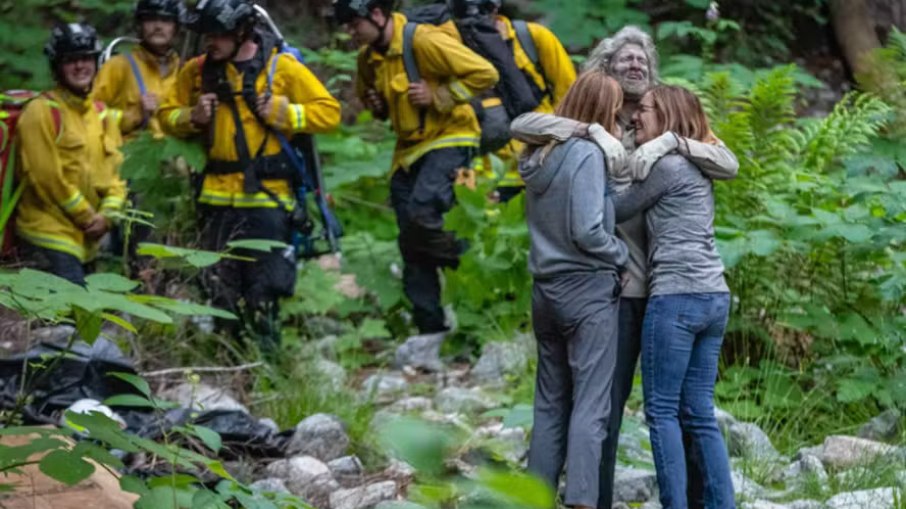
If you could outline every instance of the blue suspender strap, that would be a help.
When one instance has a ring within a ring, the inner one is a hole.
[[[133,54],[131,52],[125,54],[125,56],[130,65],[135,79],[139,89],[140,95],[143,96],[147,93],[147,90],[140,70]],[[150,117],[145,113],[143,113],[143,119],[140,127],[142,128],[146,127]]]

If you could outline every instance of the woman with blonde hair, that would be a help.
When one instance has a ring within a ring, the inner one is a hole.
[[[617,221],[622,221],[644,211],[648,239],[649,297],[642,328],[642,372],[646,419],[649,425],[662,507],[666,509],[686,509],[691,505],[714,509],[733,509],[735,505],[727,451],[714,414],[713,397],[721,346],[729,312],[730,294],[724,279],[724,269],[714,241],[714,203],[711,181],[683,156],[673,154],[661,157],[646,175],[613,198]],[[684,138],[703,141],[710,135],[708,120],[697,97],[686,89],[674,86],[656,86],[644,95],[634,116],[637,144],[641,145],[671,132],[680,144]],[[687,456],[701,474],[702,500],[689,500],[687,481]],[[689,450],[684,445],[684,432],[689,440]]]
[[[561,472],[566,463],[565,505],[590,509],[598,504],[602,444],[607,432],[611,387],[615,363],[619,290],[619,272],[627,259],[626,245],[614,235],[614,208],[606,193],[606,172],[623,163],[624,149],[615,137],[620,135],[615,119],[622,105],[622,92],[618,83],[601,71],[589,71],[578,78],[558,107],[556,115],[591,125],[565,140],[528,148],[519,170],[526,184],[526,211],[531,240],[529,268],[533,276],[532,317],[538,352],[534,421],[527,467],[556,490]]]

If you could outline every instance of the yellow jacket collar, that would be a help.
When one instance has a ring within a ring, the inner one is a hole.
[[[179,60],[179,56],[175,50],[171,50],[165,57],[161,58],[150,51],[143,46],[139,44],[133,47],[132,52],[135,55],[141,60],[147,63],[151,68],[158,69],[162,60],[166,59],[168,74],[171,74],[177,71]]]
[[[93,101],[88,97],[80,97],[62,86],[57,86],[51,93],[52,97],[58,102],[80,113],[84,113],[89,110],[92,106]]]
[[[506,33],[505,40],[513,40],[516,36],[515,30],[510,19],[506,16],[498,15],[497,18],[497,22],[503,23],[506,29]]]
[[[372,62],[381,60],[388,57],[397,56],[402,54],[403,46],[403,34],[404,28],[408,21],[405,15],[399,12],[393,12],[391,15],[393,26],[393,34],[387,51],[384,55],[377,51],[370,51],[370,59]]]

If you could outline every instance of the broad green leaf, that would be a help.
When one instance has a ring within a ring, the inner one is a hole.
[[[86,276],[86,280],[89,290],[98,290],[109,291],[117,293],[125,293],[134,290],[139,284],[126,278],[116,274],[106,273],[97,273]]]
[[[139,500],[134,505],[135,509],[180,509],[177,503],[178,494],[171,486],[158,486],[143,494]]]
[[[116,315],[109,313],[102,313],[101,315],[104,319],[117,325],[125,330],[134,334],[138,333],[137,329],[131,323]]]
[[[419,472],[431,476],[440,474],[444,468],[444,459],[447,448],[451,446],[453,442],[452,435],[443,429],[431,424],[411,418],[401,418],[390,421],[382,426],[378,433],[379,440],[384,449],[393,454],[400,459],[412,465]]]
[[[218,461],[209,462],[206,463],[207,468],[213,473],[219,476],[224,479],[235,480],[231,474],[227,472],[222,463]]]
[[[153,397],[148,382],[138,375],[122,372],[110,372],[108,375],[124,381],[136,388],[137,390],[148,398]]]
[[[485,469],[478,474],[480,482],[500,497],[510,501],[516,506],[521,507],[539,509],[548,509],[555,506],[555,493],[543,481],[530,475],[516,472],[507,472]]]
[[[76,328],[80,338],[89,344],[93,344],[97,339],[100,334],[104,321],[102,313],[93,312],[89,312],[77,307],[74,310]]]
[[[837,400],[842,403],[851,403],[861,401],[870,396],[874,391],[878,385],[877,381],[868,381],[859,379],[847,378],[843,378],[837,381]]]
[[[69,486],[73,486],[86,479],[94,473],[95,467],[90,463],[82,459],[81,455],[68,451],[60,450],[56,450],[51,452],[40,461],[39,468],[44,474],[60,482]]]
[[[270,252],[274,249],[281,249],[289,246],[285,243],[280,241],[261,239],[246,239],[242,240],[229,241],[226,246],[230,249],[242,249],[266,252]]]
[[[148,408],[156,408],[155,403],[147,398],[142,396],[127,394],[122,394],[113,396],[104,400],[103,404],[112,407],[125,407]]]
[[[190,428],[195,436],[196,436],[212,451],[216,453],[219,452],[222,446],[222,442],[220,434],[211,429],[204,426],[195,425]]]
[[[125,467],[122,461],[107,450],[87,441],[83,441],[76,444],[73,449],[73,453],[93,460],[108,467],[116,469],[123,469]]]
[[[125,475],[120,478],[120,486],[124,491],[140,495],[146,495],[150,491],[144,482],[136,476],[130,475]]]

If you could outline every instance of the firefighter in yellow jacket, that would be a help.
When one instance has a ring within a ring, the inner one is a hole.
[[[439,268],[457,266],[461,247],[453,235],[443,230],[443,216],[454,204],[453,183],[459,169],[468,167],[479,143],[480,133],[478,122],[468,101],[476,94],[492,87],[498,79],[498,73],[488,62],[437,28],[425,25],[416,26],[412,41],[413,56],[423,80],[410,83],[405,69],[403,51],[403,35],[407,20],[403,14],[391,11],[393,2],[389,0],[336,0],[334,4],[336,20],[344,24],[356,43],[360,44],[356,88],[359,98],[379,118],[389,118],[398,138],[392,162],[390,192],[400,231],[399,244],[404,262],[403,283],[405,293],[413,305],[413,319],[421,335],[409,339],[397,352],[397,364],[410,364],[407,353],[415,349],[438,349],[448,329],[440,299]],[[434,370],[439,366],[415,366]]]
[[[576,70],[566,50],[555,34],[545,26],[536,23],[515,21],[498,13],[503,0],[450,0],[451,15],[455,18],[440,26],[444,31],[459,39],[459,35],[455,20],[477,16],[492,16],[503,39],[511,46],[516,65],[528,78],[539,103],[534,112],[551,114],[576,79]],[[501,200],[508,201],[524,188],[517,166],[517,158],[523,147],[520,142],[514,140],[495,154],[504,162],[504,175],[498,182],[498,190]]]
[[[117,147],[122,143],[117,117],[99,103],[92,102],[89,96],[97,70],[96,62],[101,46],[94,29],[84,23],[55,26],[45,50],[58,86],[27,104],[17,126],[17,144],[20,158],[17,169],[17,179],[25,184],[23,195],[17,206],[16,230],[22,254],[31,265],[79,284],[84,284],[86,272],[97,251],[98,240],[110,229],[113,214],[123,206],[127,188],[117,172],[123,159]]]
[[[205,36],[206,54],[186,63],[179,74],[176,85],[157,114],[165,132],[182,137],[198,136],[208,143],[208,162],[197,191],[198,211],[205,249],[221,251],[231,240],[264,239],[289,243],[291,239],[294,192],[298,171],[281,149],[280,136],[330,131],[340,123],[340,105],[310,71],[290,55],[277,53],[275,40],[265,31],[257,29],[258,20],[252,4],[244,0],[201,0],[194,10],[190,28]],[[234,334],[250,333],[264,350],[272,349],[279,345],[278,298],[292,295],[295,287],[296,264],[292,247],[285,247],[266,253],[251,251],[242,253],[255,261],[222,260],[205,277],[206,287],[214,304],[233,311],[242,318],[239,328],[231,328]]]
[[[101,67],[92,94],[95,99],[123,112],[121,131],[127,136],[147,127],[156,137],[162,136],[155,114],[161,103],[175,83],[180,60],[174,46],[181,20],[185,17],[185,8],[181,0],[138,0],[135,9],[135,20],[141,43],[130,52],[114,56]]]

